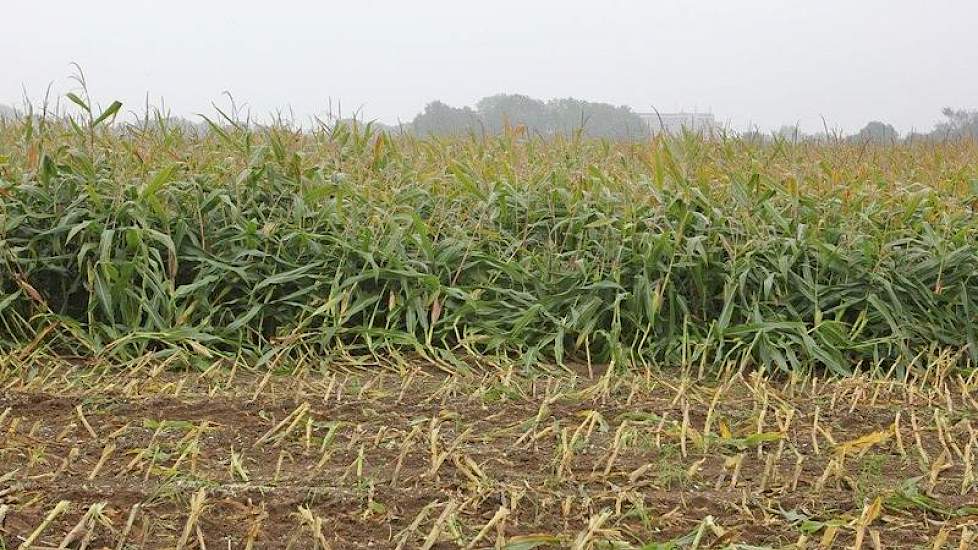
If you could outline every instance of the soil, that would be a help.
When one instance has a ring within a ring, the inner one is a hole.
[[[33,548],[56,547],[79,525],[70,548],[463,548],[530,548],[533,534],[549,542],[536,548],[641,548],[654,542],[706,548],[742,544],[766,547],[850,547],[860,538],[865,548],[929,548],[942,536],[951,548],[967,548],[978,527],[974,462],[978,416],[973,383],[958,376],[939,383],[896,382],[864,376],[817,383],[735,373],[720,380],[695,380],[678,372],[528,376],[506,371],[450,376],[423,368],[409,373],[324,371],[269,375],[224,368],[195,373],[142,370],[128,373],[55,361],[32,370],[7,368],[0,382],[0,548],[16,548],[33,535]]]

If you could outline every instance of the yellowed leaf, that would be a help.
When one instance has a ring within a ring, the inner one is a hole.
[[[722,438],[727,439],[732,439],[732,433],[725,419],[721,419],[719,423],[719,431]]]
[[[890,431],[876,431],[852,440],[841,443],[836,447],[837,454],[844,455],[854,454],[868,449],[887,440],[891,435]]]

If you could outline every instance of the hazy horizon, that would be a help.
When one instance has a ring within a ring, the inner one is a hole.
[[[978,14],[978,5],[964,2],[933,2],[925,9],[918,2],[870,0],[854,5],[834,0],[815,5],[798,2],[756,1],[736,4],[714,1],[610,2],[598,7],[582,2],[496,2],[490,8],[429,1],[407,5],[389,2],[323,4],[282,0],[272,10],[255,3],[173,1],[162,10],[149,1],[104,1],[60,6],[40,19],[27,4],[6,5],[1,12],[12,22],[0,37],[0,47],[15,64],[0,76],[0,103],[20,105],[25,95],[37,103],[50,83],[56,95],[75,89],[72,61],[83,67],[94,99],[104,105],[119,98],[127,111],[141,112],[148,98],[152,106],[164,101],[173,114],[186,117],[213,112],[212,103],[227,106],[226,91],[257,116],[291,110],[299,122],[342,106],[342,112],[391,124],[410,121],[431,100],[463,107],[494,93],[519,93],[542,99],[571,97],[628,106],[637,111],[707,111],[737,131],[754,124],[765,132],[796,123],[810,133],[827,127],[852,132],[874,119],[892,124],[901,132],[930,130],[941,117],[941,107],[978,108],[978,50],[970,46],[971,23]]]

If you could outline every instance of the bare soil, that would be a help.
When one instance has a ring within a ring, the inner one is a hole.
[[[678,372],[531,377],[507,371],[451,376],[421,369],[412,372],[330,371],[263,375],[224,367],[188,374],[146,367],[122,372],[52,360],[32,369],[7,367],[0,380],[0,548],[15,548],[32,539],[33,547],[108,548],[533,548],[640,548],[655,543],[704,548],[749,544],[762,547],[971,548],[978,530],[975,379],[949,372],[940,379],[900,381],[862,376],[836,381],[770,378],[730,372],[719,380],[697,380]]]

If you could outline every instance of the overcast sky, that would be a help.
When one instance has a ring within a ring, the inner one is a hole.
[[[70,62],[82,65],[95,98],[104,103],[120,98],[128,109],[142,110],[147,92],[154,104],[162,98],[175,114],[212,113],[211,103],[228,104],[221,92],[229,91],[257,116],[290,107],[299,119],[326,112],[329,101],[384,122],[408,121],[434,98],[455,105],[470,105],[483,96],[501,92],[521,93],[545,99],[568,96],[627,105],[638,111],[708,110],[737,130],[753,123],[765,130],[797,122],[805,130],[821,130],[823,116],[831,127],[851,131],[874,119],[889,121],[902,131],[931,129],[943,106],[978,108],[978,3],[973,0],[812,0],[518,1],[400,1],[92,0],[47,2],[2,2],[0,42],[0,103],[19,104],[24,94],[38,99],[50,82],[59,93],[72,89]]]

